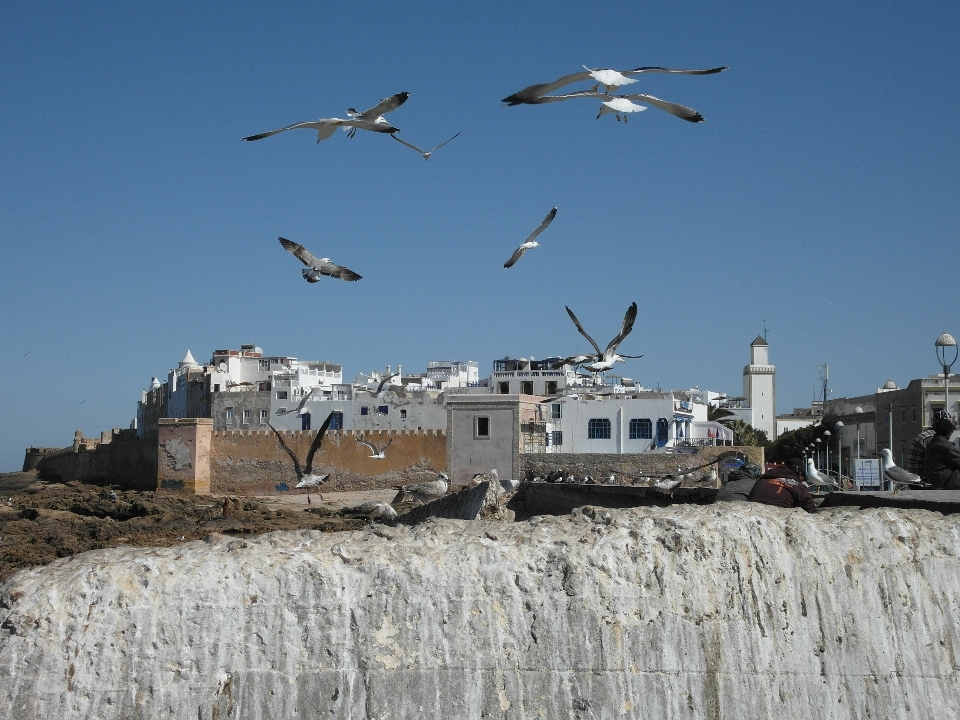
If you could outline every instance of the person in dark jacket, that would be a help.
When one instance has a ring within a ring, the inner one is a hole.
[[[924,468],[923,479],[932,486],[932,489],[953,490],[960,489],[960,451],[949,439],[957,427],[950,417],[943,417],[935,421],[933,428],[935,433],[927,444],[924,457]]]
[[[719,502],[726,501],[747,501],[761,469],[755,465],[748,464],[737,470],[731,472],[728,478],[728,482],[719,490],[715,500]]]
[[[750,501],[787,508],[800,507],[811,513],[816,512],[816,506],[812,496],[806,485],[802,483],[794,471],[785,467],[776,467],[768,470],[757,480],[749,496]]]

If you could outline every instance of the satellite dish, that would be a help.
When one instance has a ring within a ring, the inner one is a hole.
[[[221,362],[218,366],[218,371],[221,372],[226,372],[227,370],[227,366],[225,363]]]

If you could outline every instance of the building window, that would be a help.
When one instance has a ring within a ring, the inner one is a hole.
[[[557,381],[548,381],[545,386],[545,395],[553,395],[557,394]]]
[[[918,420],[918,414],[917,407],[913,405],[912,412],[912,422],[916,423]]]
[[[301,430],[306,431],[311,429],[311,413],[305,413],[300,416],[301,418]]]
[[[546,446],[562,446],[562,431],[549,431],[546,436]]]
[[[250,422],[251,411],[248,409],[244,409],[242,412],[242,424],[249,424]]]
[[[278,391],[277,394],[277,399],[280,400],[287,400],[288,398],[288,392],[286,391]]]
[[[231,407],[227,407],[225,411],[226,415],[226,420],[231,421],[234,419],[234,409]]]
[[[360,412],[361,416],[367,416],[369,413],[369,409],[367,406],[363,406],[360,408]]]
[[[400,413],[400,418],[402,419],[406,419],[407,417],[407,410],[401,408]]]
[[[260,420],[260,424],[266,424],[268,421],[268,409],[261,409],[259,415]]]
[[[900,420],[901,422],[905,422],[906,418],[906,409],[904,406],[902,409],[901,407]]]
[[[588,422],[588,439],[611,439],[611,420],[604,418],[591,418]]]
[[[378,406],[377,411],[378,414],[383,415],[387,415],[389,410],[388,406]]]
[[[509,394],[509,381],[498,382],[498,394]]]
[[[338,411],[334,411],[331,415],[331,421],[328,427],[329,430],[343,430],[343,413]]]
[[[214,384],[214,392],[220,392],[220,385],[221,384],[218,383]]]
[[[487,416],[475,416],[475,438],[489,438],[490,434],[490,418]]]
[[[267,392],[271,390],[271,382],[267,381],[259,381],[258,384],[258,391],[263,392],[267,391]]]
[[[562,403],[555,403],[551,405],[551,419],[561,419],[562,415]]]
[[[521,384],[521,394],[533,395],[533,381],[522,381]]]
[[[651,419],[647,418],[635,418],[630,420],[629,425],[629,439],[652,439],[653,435],[653,428]]]
[[[261,359],[258,366],[260,371],[270,371],[270,361],[267,359]]]

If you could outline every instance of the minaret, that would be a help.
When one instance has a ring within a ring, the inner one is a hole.
[[[773,440],[775,436],[775,367],[768,362],[768,344],[762,336],[758,336],[751,344],[751,363],[744,368],[744,396],[753,411],[753,425],[756,429],[765,431],[769,439]]]

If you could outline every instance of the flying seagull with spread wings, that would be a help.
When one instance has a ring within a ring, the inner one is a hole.
[[[615,113],[620,121],[620,114],[644,111],[646,107],[636,103],[644,102],[689,122],[698,123],[704,121],[704,117],[694,109],[677,103],[669,102],[648,94],[639,93],[624,95],[614,95],[588,90],[584,90],[567,94],[543,96],[529,100],[526,104],[540,104],[584,98],[589,99],[597,99],[602,100],[597,119],[606,114]]]
[[[391,135],[391,137],[406,146],[420,153],[425,160],[429,160],[434,151],[453,140],[460,135],[460,131],[457,134],[445,141],[435,146],[429,150],[425,151],[414,145],[400,138],[395,135]]]
[[[591,69],[584,66],[584,71],[566,75],[553,82],[531,85],[503,99],[503,102],[511,106],[522,104],[537,104],[541,98],[554,90],[575,82],[591,79],[597,82],[592,90],[597,91],[602,84],[608,93],[624,85],[638,82],[631,76],[647,73],[659,73],[693,75],[705,75],[718,73],[727,69],[727,66],[703,70],[689,69],[671,69],[659,67],[642,67],[631,70],[619,71],[608,69]]]
[[[328,479],[329,475],[314,474],[312,468],[314,456],[321,446],[323,438],[332,420],[333,412],[331,412],[321,426],[308,451],[305,468],[302,469],[296,454],[287,446],[280,434],[272,425],[268,424],[277,437],[283,450],[291,457],[298,481],[297,488],[311,488],[319,486]]]
[[[363,440],[358,437],[357,442],[369,448],[373,454],[370,457],[374,459],[385,459],[385,452],[392,442],[392,438],[386,444],[379,448],[372,443]]]
[[[295,412],[295,413],[300,414],[303,410],[308,400],[317,388],[313,387],[308,393],[304,394],[296,408],[289,410],[284,409],[278,410],[277,415],[283,415]]]
[[[307,268],[301,271],[304,279],[311,283],[315,283],[320,280],[320,276],[324,275],[348,281],[356,281],[362,279],[361,276],[345,267],[332,263],[329,258],[318,258],[300,244],[279,236],[279,241],[283,248],[299,259]]]
[[[511,268],[524,254],[528,250],[539,246],[535,239],[550,225],[557,213],[557,207],[555,206],[548,213],[538,228],[532,233],[528,237],[513,253],[511,257],[504,264],[504,268]]]
[[[638,358],[643,356],[620,355],[615,352],[620,344],[632,330],[638,311],[637,305],[634,301],[626,311],[620,333],[610,341],[605,350],[601,351],[598,345],[590,335],[586,333],[576,316],[570,308],[566,307],[567,312],[579,331],[596,350],[592,363],[582,365],[587,370],[593,373],[603,372],[609,370],[618,362],[625,362],[624,358]],[[583,356],[574,356],[554,363],[553,367],[558,368],[565,364],[578,364]]]
[[[322,118],[316,121],[301,122],[288,126],[243,138],[244,141],[253,141],[269,137],[288,130],[303,128],[317,130],[317,143],[332,136],[338,127],[342,127],[349,132],[349,136],[353,137],[358,129],[390,134],[400,132],[399,128],[393,127],[382,115],[397,108],[404,103],[409,96],[409,92],[402,92],[379,101],[377,105],[363,112],[359,112],[352,108],[347,111],[348,119],[332,118]]]

